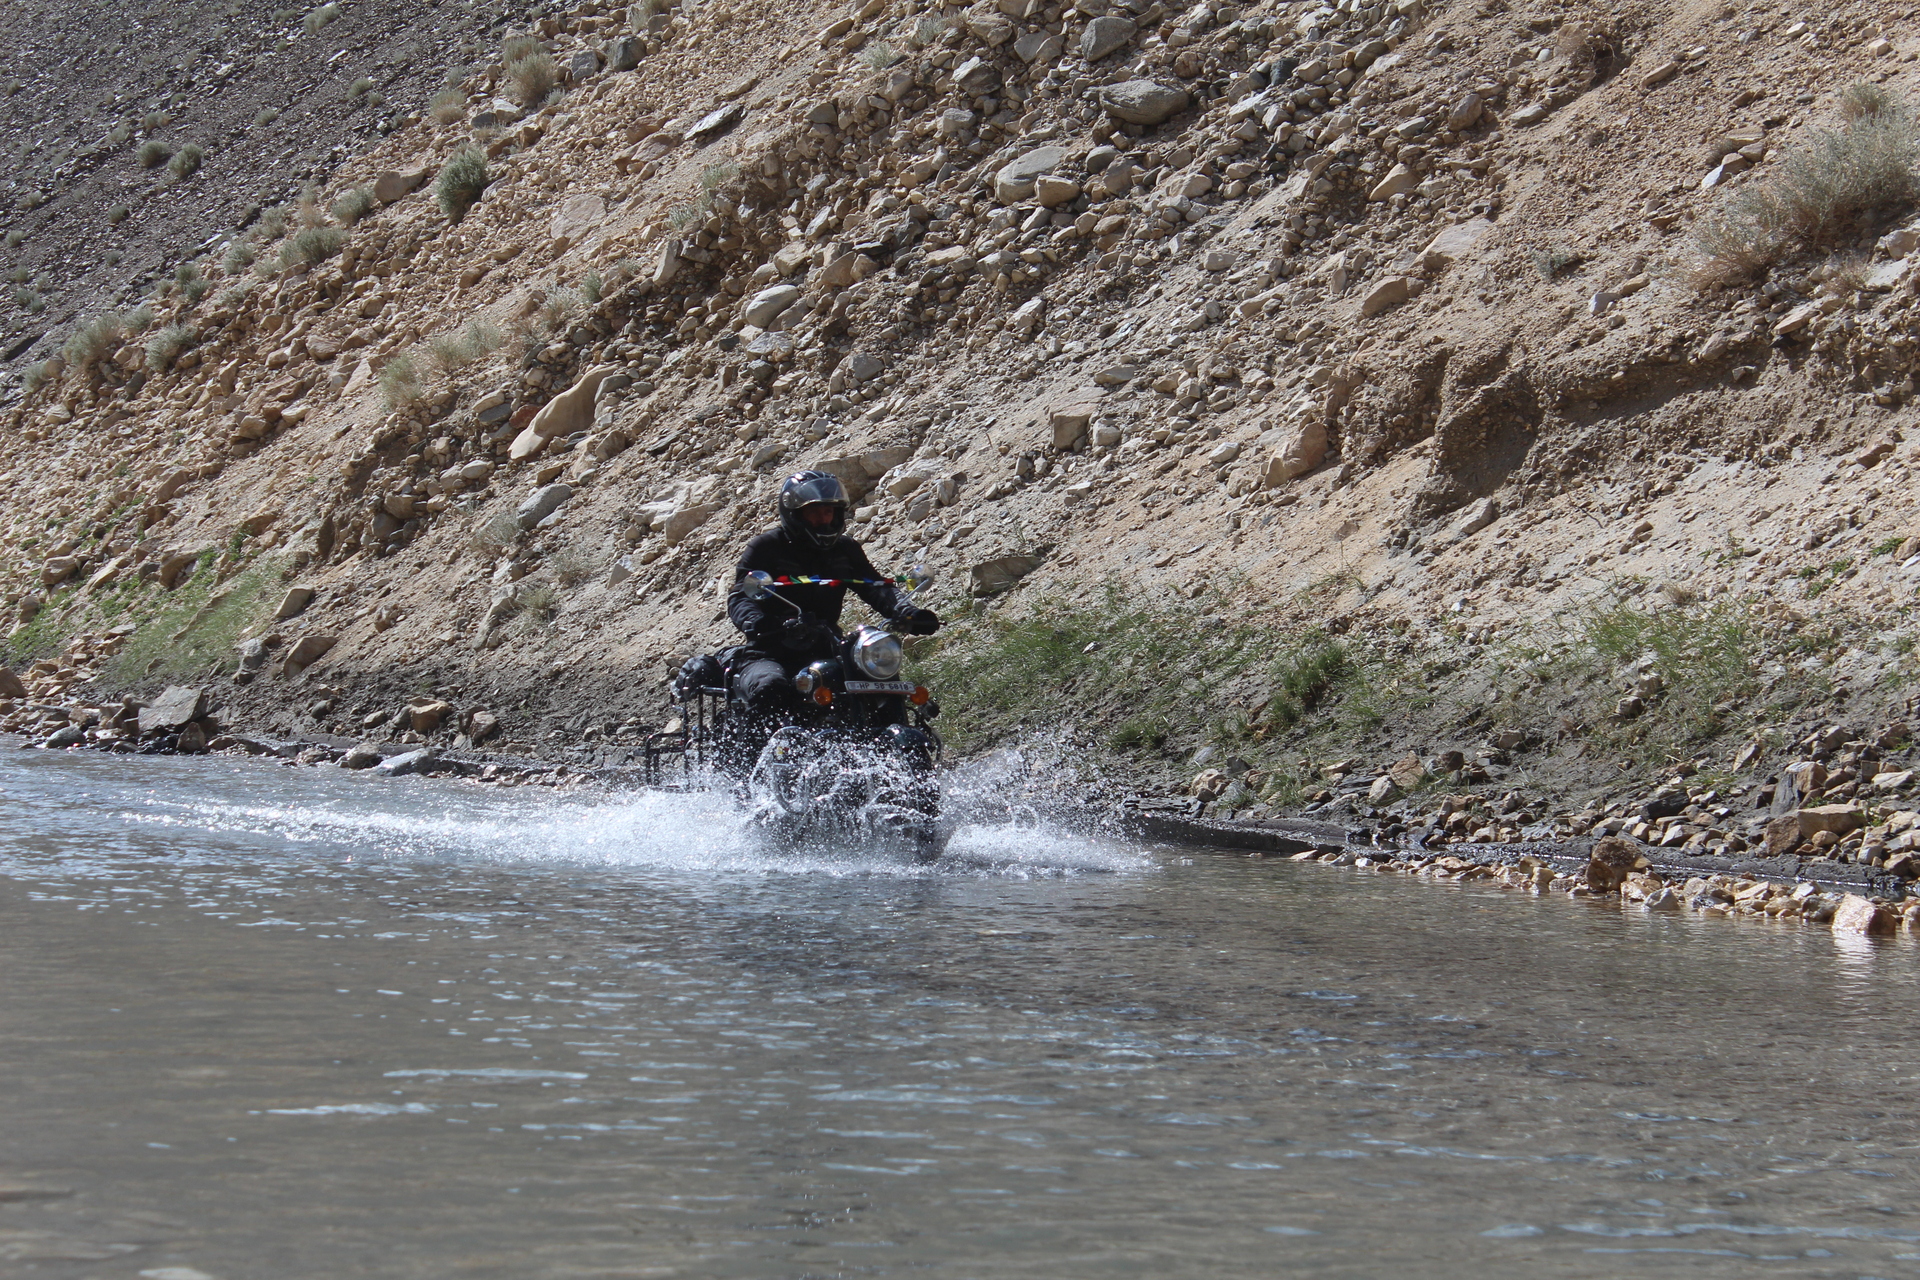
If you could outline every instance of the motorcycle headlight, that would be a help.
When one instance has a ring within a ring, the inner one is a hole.
[[[864,627],[856,639],[852,649],[852,657],[855,664],[863,673],[876,680],[890,680],[897,676],[901,668],[903,654],[901,641],[891,633]]]
[[[803,669],[794,676],[793,680],[794,688],[803,695],[812,693],[816,683],[815,673],[810,669]]]

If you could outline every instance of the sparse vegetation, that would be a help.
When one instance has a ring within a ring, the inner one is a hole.
[[[502,511],[495,514],[472,534],[471,543],[474,549],[483,553],[496,555],[516,542],[522,532],[515,515],[512,511]]]
[[[500,328],[484,318],[473,321],[463,332],[436,335],[427,341],[428,356],[433,366],[442,372],[450,374],[499,349],[506,339]]]
[[[861,52],[860,56],[862,63],[875,70],[883,70],[896,64],[904,56],[884,41],[874,41],[866,46]]]
[[[255,116],[253,123],[255,127],[265,127],[275,122],[278,118],[280,113],[277,109],[270,107],[261,109]]]
[[[68,368],[78,373],[85,373],[114,352],[125,334],[125,321],[119,314],[103,313],[79,324],[62,345],[61,354]]]
[[[183,263],[176,269],[175,282],[185,300],[190,304],[198,303],[211,288],[211,282],[204,277],[196,263]]]
[[[237,237],[228,244],[222,259],[223,272],[230,277],[237,277],[253,264],[258,255],[257,247],[249,236]]]
[[[509,83],[511,96],[523,106],[532,107],[540,105],[559,84],[560,76],[559,66],[550,54],[542,48],[507,63],[504,74]]]
[[[476,148],[467,146],[449,159],[440,170],[435,183],[435,196],[439,209],[452,221],[458,223],[484,191],[489,180],[485,155]]]
[[[537,52],[545,52],[545,47],[539,39],[531,35],[523,34],[508,37],[503,41],[501,58],[503,66],[530,56]]]
[[[451,125],[463,119],[466,113],[466,95],[457,88],[448,88],[437,93],[429,100],[429,111],[432,118],[441,125]]]
[[[540,583],[520,593],[515,598],[518,608],[520,630],[524,633],[531,634],[551,629],[560,601],[558,592],[552,584]]]
[[[164,327],[151,336],[145,348],[146,366],[150,371],[159,374],[169,371],[181,355],[197,341],[197,332],[189,326],[182,324],[172,324]]]
[[[1578,263],[1580,259],[1576,251],[1560,246],[1530,250],[1529,255],[1532,264],[1543,280],[1553,280],[1570,267]]]
[[[149,169],[156,168],[168,161],[173,153],[169,145],[161,139],[148,137],[136,151],[136,158],[141,166]]]
[[[1813,132],[1805,142],[1785,155],[1769,178],[1736,194],[1719,214],[1705,220],[1695,239],[1702,256],[1701,283],[1710,285],[1750,279],[1800,252],[1832,248],[1871,228],[1877,219],[1920,196],[1920,175],[1915,166],[1916,127],[1913,112],[1877,85],[1857,85],[1842,94],[1843,127]]]
[[[286,233],[289,225],[289,212],[285,206],[272,206],[261,213],[258,225],[259,235],[268,240],[278,239]]]
[[[189,143],[184,145],[172,156],[167,165],[168,174],[174,181],[182,181],[196,173],[202,165],[204,158],[204,149],[197,144]]]
[[[1281,624],[1229,623],[1209,612],[1217,603],[1209,598],[1147,603],[1115,581],[1089,604],[1041,599],[1016,618],[993,608],[967,604],[915,664],[922,676],[955,710],[941,728],[963,751],[991,745],[1035,724],[1073,717],[1115,724],[1104,745],[1113,752],[1182,752],[1216,739],[1250,752],[1339,698],[1351,697],[1367,684],[1365,665],[1348,644],[1311,628],[1296,632]]]
[[[315,34],[340,17],[341,13],[339,5],[330,3],[310,11],[304,18],[303,25],[306,33]]]
[[[924,48],[932,44],[945,34],[950,24],[946,17],[938,15],[927,15],[919,18],[915,25],[912,41],[917,47]]]
[[[370,189],[362,187],[350,190],[337,199],[332,206],[331,212],[334,219],[344,226],[352,226],[372,211],[377,203]]]
[[[337,253],[348,238],[346,232],[338,228],[323,226],[310,226],[304,228],[283,242],[280,252],[280,264],[283,271],[302,265],[314,266]]]
[[[406,408],[419,401],[425,390],[417,363],[411,354],[402,353],[389,360],[379,374],[379,383],[384,400],[389,409]]]
[[[721,161],[703,169],[701,176],[701,184],[703,191],[710,193],[738,176],[740,171],[738,165],[731,161]]]
[[[357,103],[368,95],[373,88],[374,83],[370,78],[360,77],[349,84],[345,92],[345,96],[349,102]]]
[[[130,215],[131,211],[129,206],[122,204],[109,209],[108,218],[109,224],[118,225],[126,220]]]

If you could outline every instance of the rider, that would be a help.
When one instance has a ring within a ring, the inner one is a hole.
[[[907,634],[933,635],[940,620],[934,612],[915,606],[907,594],[881,579],[858,542],[844,533],[849,499],[841,481],[830,473],[811,469],[787,477],[778,495],[778,526],[749,540],[738,563],[727,609],[730,620],[748,638],[743,667],[737,665],[733,690],[751,716],[768,730],[791,719],[800,702],[791,680],[801,667],[831,652],[848,588]],[[738,584],[753,570],[788,580],[775,588],[783,600],[749,598]],[[798,581],[810,578],[836,580],[840,586]]]

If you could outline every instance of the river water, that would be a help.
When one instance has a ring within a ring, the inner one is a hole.
[[[1920,1277],[1915,1118],[1916,949],[1902,939],[1841,941],[1820,930],[1670,915],[1373,873],[1128,845],[1062,831],[967,828],[932,869],[853,855],[778,855],[755,845],[723,806],[701,797],[570,795],[231,762],[8,751],[0,757],[0,1276],[60,1278],[549,1277],[1797,1276]]]

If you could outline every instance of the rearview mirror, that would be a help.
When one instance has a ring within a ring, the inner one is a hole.
[[[917,563],[909,567],[905,576],[909,588],[916,591],[923,591],[932,585],[936,576],[933,570],[923,564]]]
[[[765,571],[750,571],[741,578],[739,585],[740,589],[747,598],[753,600],[762,599],[770,593],[773,580]]]

